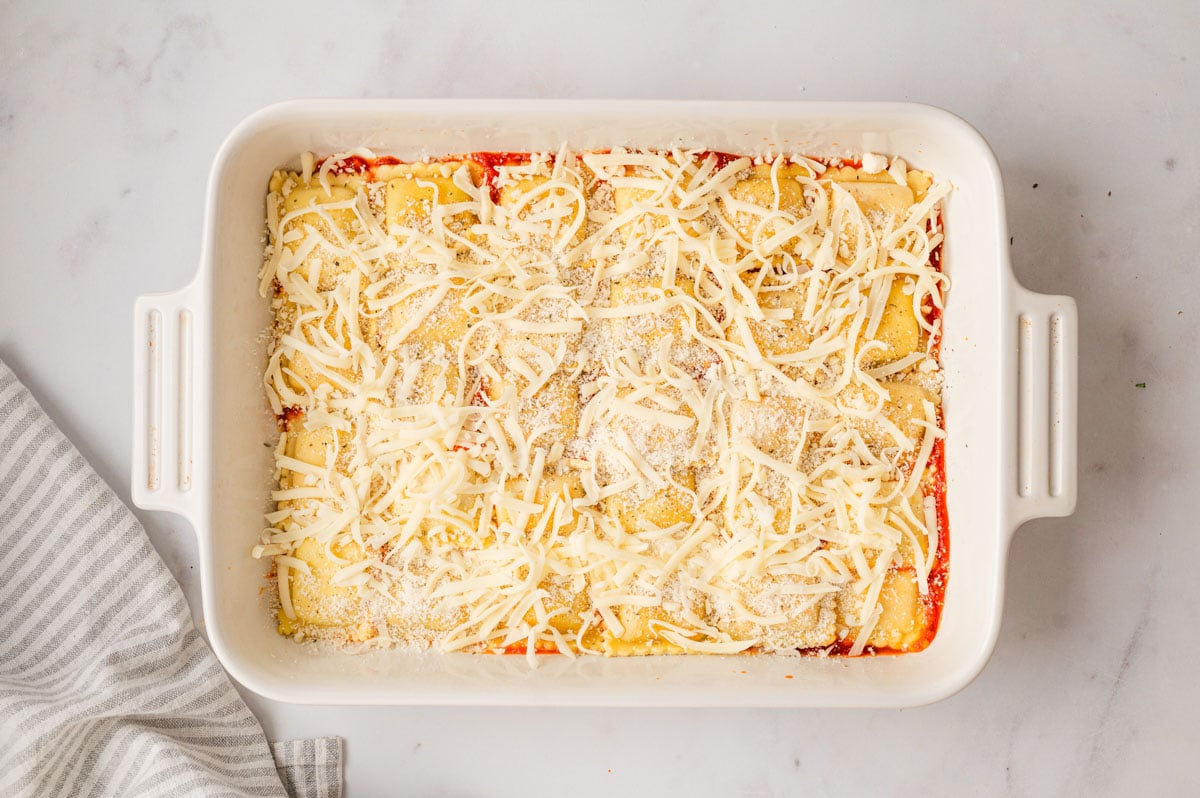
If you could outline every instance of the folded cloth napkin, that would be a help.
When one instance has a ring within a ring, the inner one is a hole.
[[[341,796],[341,740],[337,737],[268,744],[262,729],[195,628],[182,592],[134,516],[65,438],[7,366],[0,361],[0,795],[75,796]]]

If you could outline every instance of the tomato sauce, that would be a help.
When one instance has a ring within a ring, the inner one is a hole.
[[[929,575],[929,622],[922,648],[928,645],[936,634],[944,604],[945,591],[948,579],[949,541],[950,535],[947,499],[947,477],[945,451],[945,438],[934,441],[930,461],[933,474],[932,487],[937,522],[938,540],[934,564]],[[937,331],[931,345],[932,356],[939,359],[944,332],[941,322],[943,311],[934,305],[927,317],[928,321],[936,326]],[[942,271],[942,243],[939,243],[930,254],[930,264],[938,273]],[[935,218],[935,230],[945,229],[940,208]],[[946,426],[942,411],[939,407],[937,421],[940,428],[945,430]]]
[[[933,566],[929,575],[929,594],[927,598],[927,624],[925,636],[918,647],[923,649],[931,642],[936,634],[944,605],[945,592],[948,579],[949,542],[950,532],[946,490],[947,480],[945,449],[945,438],[934,441],[930,457],[931,483],[930,487],[934,501],[938,534],[938,542]],[[944,313],[936,305],[932,305],[925,319],[935,326],[937,330],[929,348],[934,358],[939,358],[944,331],[940,322]],[[930,254],[930,265],[939,272],[942,272],[942,246],[940,242]],[[944,229],[941,210],[935,217],[934,230]],[[937,419],[938,426],[945,431],[946,426],[942,411],[939,407]]]
[[[283,408],[281,413],[277,415],[277,422],[280,429],[285,432],[290,430],[293,422],[303,417],[304,409],[297,405],[293,405]]]
[[[499,175],[499,168],[503,166],[512,166],[526,164],[530,162],[532,154],[527,152],[476,152],[463,156],[465,160],[471,161],[481,166],[483,170],[482,184],[488,188],[493,202],[498,203],[500,199],[500,191],[496,183]]]
[[[716,157],[715,171],[719,171],[735,161],[746,156],[721,151],[707,150],[696,153],[697,159],[702,162],[711,157]]]
[[[933,358],[938,359],[940,355],[943,332],[939,322],[942,317],[942,310],[930,300],[926,301],[922,308],[925,321],[937,329],[930,346],[930,351]],[[942,245],[938,244],[930,254],[930,265],[938,272],[942,272]],[[930,232],[934,229],[942,229],[942,216],[939,210]]]
[[[378,167],[389,165],[397,165],[402,162],[393,156],[381,156],[369,159],[356,155],[350,155],[339,159],[330,169],[331,174],[358,174],[373,178]],[[314,171],[319,171],[327,159],[322,159],[314,164]]]

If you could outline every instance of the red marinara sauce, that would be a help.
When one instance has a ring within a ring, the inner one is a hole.
[[[349,155],[338,159],[329,171],[334,174],[358,174],[365,175],[370,178],[374,178],[376,169],[381,166],[401,164],[400,160],[391,156],[381,156],[369,159],[358,155]],[[318,172],[328,159],[322,159],[314,164],[314,170]]]
[[[500,199],[500,191],[496,184],[500,167],[520,165],[529,163],[532,157],[532,153],[524,152],[475,152],[462,157],[466,160],[473,161],[483,169],[482,178],[483,184],[488,187],[490,195],[494,203],[498,203]]]
[[[281,412],[277,415],[277,422],[281,431],[288,431],[295,420],[304,417],[304,412],[303,408],[297,405],[292,405],[283,408]]]
[[[709,150],[705,150],[696,153],[696,158],[702,163],[710,157],[716,157],[715,170],[719,171],[735,161],[746,156],[721,151]]]
[[[948,578],[949,542],[949,518],[947,502],[947,481],[945,439],[941,438],[934,441],[929,463],[931,474],[929,486],[934,502],[938,537],[934,563],[929,574],[929,594],[926,599],[927,623],[924,636],[914,650],[919,650],[928,646],[936,635],[940,621]],[[930,350],[933,357],[939,360],[944,332],[942,324],[943,311],[931,301],[925,315],[926,321],[935,326],[936,331],[930,344]],[[942,271],[942,243],[938,242],[930,254],[930,265],[938,272]],[[943,218],[940,208],[931,225],[931,233],[943,230]],[[946,429],[943,411],[938,407],[937,422],[942,431]]]

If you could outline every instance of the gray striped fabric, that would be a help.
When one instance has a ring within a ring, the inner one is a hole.
[[[261,728],[194,627],[182,592],[150,543],[141,525],[56,427],[6,365],[0,361],[0,795],[61,796],[340,796],[342,743],[336,738],[268,744]]]

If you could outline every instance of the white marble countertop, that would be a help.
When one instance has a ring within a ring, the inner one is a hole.
[[[994,147],[1005,176],[1016,272],[1029,288],[1077,296],[1081,313],[1079,511],[1073,518],[1028,524],[1012,545],[1003,630],[993,660],[975,684],[941,704],[909,711],[635,711],[488,709],[361,709],[294,707],[246,696],[273,739],[335,733],[346,738],[348,795],[498,795],[568,786],[577,794],[646,793],[764,795],[857,793],[885,783],[890,793],[1139,794],[1151,788],[1196,788],[1200,727],[1200,590],[1195,493],[1200,471],[1200,374],[1197,370],[1200,225],[1200,11],[1188,3],[1060,4],[1041,1],[967,4],[908,18],[892,3],[825,4],[840,10],[824,18],[787,3],[752,13],[748,4],[616,4],[603,18],[558,4],[506,4],[493,16],[488,3],[377,4],[346,23],[326,3],[153,5],[125,1],[56,12],[47,4],[5,4],[0,11],[0,147],[5,163],[0,203],[0,356],[11,364],[104,477],[128,498],[131,400],[131,306],[136,294],[182,286],[197,262],[206,174],[219,143],[240,118],[271,101],[303,96],[480,96],[915,100],[947,107],[976,125]],[[139,514],[198,613],[195,542],[186,524],[170,515]]]

